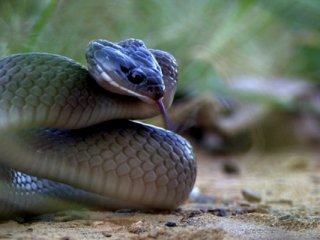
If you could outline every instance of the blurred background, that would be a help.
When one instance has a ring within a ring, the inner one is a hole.
[[[272,1],[254,0],[230,1],[208,0],[193,1],[151,0],[147,1],[131,0],[98,1],[76,0],[65,1],[45,0],[0,0],[0,56],[23,52],[48,52],[63,55],[74,59],[85,65],[84,53],[89,40],[101,38],[116,42],[128,38],[142,39],[148,47],[168,51],[175,56],[179,64],[179,86],[175,104],[169,113],[182,133],[191,138],[194,143],[213,153],[232,150],[241,151],[256,148],[264,150],[316,145],[320,142],[320,103],[319,85],[320,79],[320,5],[318,0],[292,0]],[[154,123],[162,124],[155,118]]]

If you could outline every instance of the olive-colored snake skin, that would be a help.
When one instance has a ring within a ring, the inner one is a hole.
[[[166,107],[170,106],[174,95],[177,77],[177,67],[174,58],[166,52],[147,49],[141,40],[129,39],[116,44],[103,40],[91,41],[86,54],[89,72],[79,64],[65,57],[44,53],[17,54],[0,59],[0,218],[39,214],[80,207],[89,207],[107,209],[133,208],[138,209],[174,209],[188,197],[196,178],[196,164],[191,147],[187,141],[173,132],[125,119],[140,119],[160,114],[156,104],[162,101]]]

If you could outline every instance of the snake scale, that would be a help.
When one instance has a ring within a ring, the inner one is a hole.
[[[171,105],[176,87],[177,79],[177,65],[173,56],[163,51],[148,49],[141,40],[129,39],[117,43],[101,40],[91,41],[86,52],[88,70],[75,61],[62,56],[45,53],[34,53],[18,54],[0,58],[0,218],[34,215],[86,206],[99,209],[118,209],[123,208],[146,209],[173,209],[186,200],[194,184],[196,176],[196,162],[190,145],[185,139],[171,131],[138,122],[130,119],[142,119],[154,116]]]

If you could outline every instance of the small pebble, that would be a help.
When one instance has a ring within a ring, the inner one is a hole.
[[[311,178],[312,183],[316,184],[320,184],[320,176],[317,176],[313,175],[309,178]]]
[[[307,159],[300,157],[296,157],[292,158],[288,165],[288,168],[292,170],[304,170],[308,167],[308,163]]]
[[[228,174],[238,174],[240,173],[240,169],[237,163],[236,163],[232,161],[226,161],[225,163],[224,161],[223,167],[223,171]]]
[[[251,205],[251,204],[245,201],[241,201],[240,203],[239,201],[239,205],[242,207],[250,207]]]
[[[165,223],[165,226],[170,227],[176,227],[177,225],[177,223],[173,221],[169,221]]]
[[[270,213],[270,206],[268,205],[259,205],[256,210],[255,212],[260,213],[266,213],[264,214]]]
[[[199,195],[196,199],[195,197],[194,203],[210,204],[215,203],[215,198],[211,196],[203,195]]]
[[[100,225],[103,225],[105,223],[102,221],[94,221],[89,225],[93,225],[91,226],[96,227]]]
[[[293,205],[293,204],[292,200],[288,199],[281,199],[280,198],[279,203],[284,204],[291,206]]]
[[[278,200],[271,200],[267,201],[267,204],[282,204],[292,206],[293,204],[292,200],[286,199],[280,199]]]
[[[111,237],[112,235],[112,234],[108,232],[104,232],[101,234],[105,237]]]
[[[145,222],[140,220],[140,221],[134,223],[129,226],[128,231],[131,233],[139,234],[147,231],[148,229],[145,223]]]
[[[200,196],[201,193],[200,188],[195,186],[192,190],[190,194],[189,195],[189,199],[190,201],[194,201],[198,196]]]
[[[214,197],[202,194],[199,188],[198,187],[194,187],[192,191],[189,196],[189,200],[194,203],[213,203],[215,202],[215,198]]]
[[[227,211],[223,208],[217,208],[215,209],[208,209],[208,210],[207,212],[212,214],[216,216],[222,217],[226,217],[227,215]]]
[[[243,196],[247,201],[252,202],[260,202],[261,200],[261,194],[250,189],[242,189],[242,191],[241,191]]]
[[[0,234],[0,239],[12,239],[12,234],[8,233],[9,234]]]
[[[116,213],[122,213],[120,214],[125,213],[133,213],[138,212],[134,209],[119,209],[114,212]]]
[[[201,214],[203,212],[199,210],[194,210],[190,212],[189,213],[187,216],[189,218],[191,218]]]
[[[61,237],[61,240],[70,240],[72,239],[68,236],[63,236],[65,237]]]
[[[292,220],[294,217],[293,216],[288,214],[289,215],[286,215],[279,217],[279,220],[285,221]]]

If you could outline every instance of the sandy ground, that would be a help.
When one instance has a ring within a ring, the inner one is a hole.
[[[264,154],[253,152],[238,156],[212,156],[198,151],[198,175],[195,193],[189,202],[172,212],[148,213],[127,211],[107,212],[92,212],[88,211],[60,213],[29,222],[19,223],[15,221],[8,221],[0,223],[0,239],[133,239],[257,239],[320,239],[320,158],[318,153],[301,151]]]

